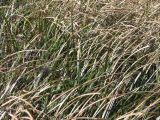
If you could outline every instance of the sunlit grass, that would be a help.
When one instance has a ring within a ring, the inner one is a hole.
[[[159,1],[154,1],[142,0],[138,2],[130,1],[113,2],[100,0],[72,1],[65,0],[61,1],[53,0],[12,0],[4,1],[0,3],[0,119],[38,119],[50,120],[57,119],[91,119],[114,120],[150,120],[155,119],[160,115],[159,62],[160,23],[159,14]]]

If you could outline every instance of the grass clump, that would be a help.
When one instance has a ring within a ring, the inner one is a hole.
[[[160,30],[159,7],[160,5],[158,1],[145,0],[137,1],[111,1],[95,0],[71,1],[65,0],[61,1],[47,0],[20,0],[13,0],[3,1],[0,2],[0,79],[0,119],[42,119],[46,120],[59,119],[79,119],[130,120],[149,120],[156,119],[160,114],[160,109],[159,60]]]

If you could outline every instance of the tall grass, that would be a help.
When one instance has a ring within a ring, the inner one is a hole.
[[[160,11],[160,5],[159,0],[145,0],[137,1],[129,0],[127,1],[93,0],[14,0],[1,0],[0,5],[0,96],[0,120],[6,120],[10,119],[14,120],[23,119],[37,120],[70,119],[127,120],[153,120],[160,115],[160,81],[159,64],[160,30],[160,19],[159,15]]]

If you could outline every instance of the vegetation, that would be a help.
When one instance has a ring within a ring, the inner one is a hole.
[[[0,3],[0,120],[28,120],[47,120],[70,119],[74,120],[78,119],[117,120],[155,120],[160,114],[160,75],[159,71],[160,35],[160,5],[159,0],[141,0],[136,2],[136,0],[116,0],[119,2],[108,0],[1,0]]]

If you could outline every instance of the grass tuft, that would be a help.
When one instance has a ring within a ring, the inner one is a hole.
[[[138,1],[128,0],[110,0],[106,1],[102,0],[84,0],[80,1],[76,0],[26,0],[1,0],[0,3],[0,90],[0,119],[38,119],[50,120],[57,119],[82,119],[117,120],[149,120],[156,119],[160,114],[160,81],[159,66],[160,28],[159,7],[160,5],[158,0],[142,0]]]

